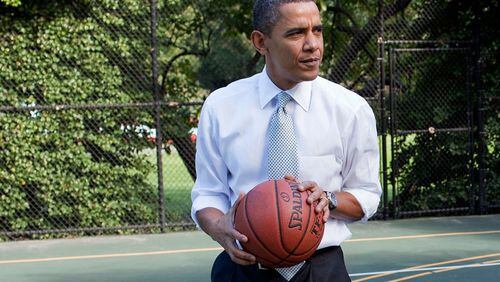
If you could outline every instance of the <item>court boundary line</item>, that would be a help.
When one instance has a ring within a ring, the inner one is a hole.
[[[212,248],[184,249],[178,250],[155,251],[149,252],[123,253],[106,254],[96,255],[74,256],[55,257],[49,258],[28,259],[6,260],[0,260],[0,265],[9,264],[28,263],[59,261],[79,260],[92,259],[112,258],[121,257],[145,256],[154,255],[176,254],[183,253],[205,252],[210,251],[218,251],[224,249],[221,247],[214,247]]]
[[[494,263],[482,262],[480,263],[465,265],[461,266],[444,268],[440,270],[431,271],[427,272],[421,273],[417,276],[418,275],[405,276],[394,280],[390,280],[390,282],[397,282],[409,280],[417,277],[421,277],[434,274],[442,273],[444,272],[458,270],[466,268],[472,268],[492,266],[499,266],[500,264],[500,263]]]
[[[447,270],[451,270],[465,268],[487,267],[492,266],[500,266],[500,262],[498,263],[478,263],[462,265],[448,266],[437,267],[419,268],[409,269],[407,268],[395,270],[381,271],[361,273],[358,273],[350,274],[351,277],[356,277],[361,276],[381,274],[387,274],[387,275],[403,273],[413,272],[432,271]],[[361,280],[357,280],[355,281],[359,281]]]
[[[119,253],[95,255],[71,256],[56,257],[42,258],[26,259],[4,260],[0,260],[0,265],[23,263],[36,263],[40,262],[63,261],[75,260],[96,259],[123,257],[158,255],[189,253],[213,251],[222,251],[223,247],[212,247],[210,248],[182,249],[146,252],[126,253]],[[487,230],[485,231],[459,232],[447,233],[422,234],[420,235],[410,235],[386,237],[363,238],[346,240],[345,243],[366,242],[371,241],[394,240],[408,239],[431,238],[435,237],[458,236],[474,235],[495,234],[500,234],[500,230]]]
[[[469,261],[477,259],[489,258],[491,257],[500,256],[500,253],[493,253],[491,254],[483,255],[464,258],[444,261],[433,263],[426,264],[418,266],[415,266],[407,268],[401,269],[400,272],[403,272],[404,269],[406,272],[417,271],[422,271],[422,269],[436,266],[441,265],[461,262],[465,261]],[[393,274],[393,272],[385,272],[383,271],[378,274],[372,275],[368,274],[364,275],[360,275],[358,276],[363,276],[370,275],[370,276],[355,280],[352,282],[359,282],[382,277],[388,276]]]
[[[429,238],[438,237],[457,236],[474,235],[495,234],[500,233],[500,230],[489,230],[485,231],[479,231],[463,232],[441,233],[428,234],[414,235],[408,235],[388,237],[379,237],[367,238],[351,239],[344,241],[347,242],[355,242],[376,241],[391,240],[410,239]]]
[[[460,266],[455,266],[443,267],[443,269],[425,272],[418,275],[413,275],[401,277],[397,279],[389,281],[392,282],[399,282],[409,280],[417,277],[421,277],[429,275],[442,273],[450,271],[459,270],[465,268],[474,268],[488,266],[495,266],[500,265],[500,260],[494,260],[490,261],[486,261],[468,265]]]

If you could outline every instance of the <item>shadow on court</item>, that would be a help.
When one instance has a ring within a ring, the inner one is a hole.
[[[392,221],[376,221],[363,224],[358,223],[350,225],[353,235],[352,239],[342,245],[351,278],[356,281],[497,281],[500,276],[500,215],[409,219]],[[57,240],[10,242],[0,244],[0,281],[209,281],[211,265],[216,256],[221,250],[219,246],[201,231],[155,235],[127,236],[115,236]]]

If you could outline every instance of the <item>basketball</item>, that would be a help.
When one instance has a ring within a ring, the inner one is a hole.
[[[316,250],[322,238],[324,229],[323,212],[316,214],[314,210],[316,202],[310,205],[305,201],[311,192],[307,191],[302,192],[298,190],[298,184],[284,180],[269,180],[258,185],[248,192],[238,204],[235,211],[235,229],[249,238],[246,243],[240,242],[244,250],[254,255],[259,263],[268,268],[286,267],[294,265],[309,258]]]

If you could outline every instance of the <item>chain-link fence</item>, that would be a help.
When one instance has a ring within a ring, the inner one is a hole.
[[[479,136],[481,136],[478,143],[478,159],[479,189],[478,193],[479,201],[478,206],[480,213],[495,212],[500,212],[500,195],[499,191],[500,183],[500,178],[498,173],[500,170],[500,135],[498,131],[500,127],[500,96],[491,96],[479,100],[479,117],[480,121],[484,121],[484,125],[479,127]]]
[[[260,71],[264,62],[249,43],[252,1],[170,1],[142,1],[82,0],[69,3],[54,1],[47,4],[23,3],[20,7],[0,6],[0,239],[36,238],[109,233],[156,232],[194,226],[190,216],[190,193],[196,176],[194,166],[197,118],[203,101],[209,92],[234,80]],[[474,7],[454,1],[397,0],[393,1],[318,1],[324,24],[325,50],[322,75],[362,95],[372,106],[377,117],[382,156],[381,178],[384,188],[384,197],[376,218],[492,211],[499,206],[497,99],[476,99],[478,49],[471,42]]]
[[[411,215],[460,213],[473,213],[474,201],[472,187],[473,178],[472,157],[472,138],[473,134],[472,123],[470,57],[470,47],[402,47],[389,44],[390,122],[391,149],[392,153],[391,170],[391,181],[394,198],[392,202],[393,213],[397,217]],[[436,62],[448,62],[440,65]],[[450,73],[448,69],[455,69]]]
[[[52,3],[47,5],[27,4],[19,9],[5,7],[1,36],[0,121],[1,126],[0,139],[0,233],[8,238],[21,238],[55,236],[59,233],[98,234],[105,232],[129,232],[133,230],[157,231],[192,224],[189,217],[190,203],[189,195],[194,176],[194,129],[201,102],[168,103],[155,94],[154,88],[164,96],[167,82],[159,80],[153,88],[153,61],[158,59],[151,55],[154,31],[151,27],[153,9],[146,3],[131,1],[120,5],[114,1],[75,1],[70,4]]]

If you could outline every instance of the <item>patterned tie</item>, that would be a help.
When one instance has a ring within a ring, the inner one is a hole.
[[[286,174],[290,174],[298,178],[299,170],[297,144],[293,123],[291,115],[287,113],[285,107],[288,102],[292,100],[291,96],[285,92],[278,93],[278,103],[276,111],[272,115],[269,128],[268,175],[270,179],[282,179]],[[305,262],[300,263],[291,267],[281,268],[276,268],[276,271],[289,282],[300,269]]]
[[[277,95],[278,99],[277,108],[271,118],[269,129],[268,170],[268,175],[270,179],[282,179],[286,174],[290,174],[298,178],[299,167],[298,160],[297,144],[293,123],[291,115],[287,113],[285,107],[288,102],[292,100],[291,96],[285,92],[282,92]]]

